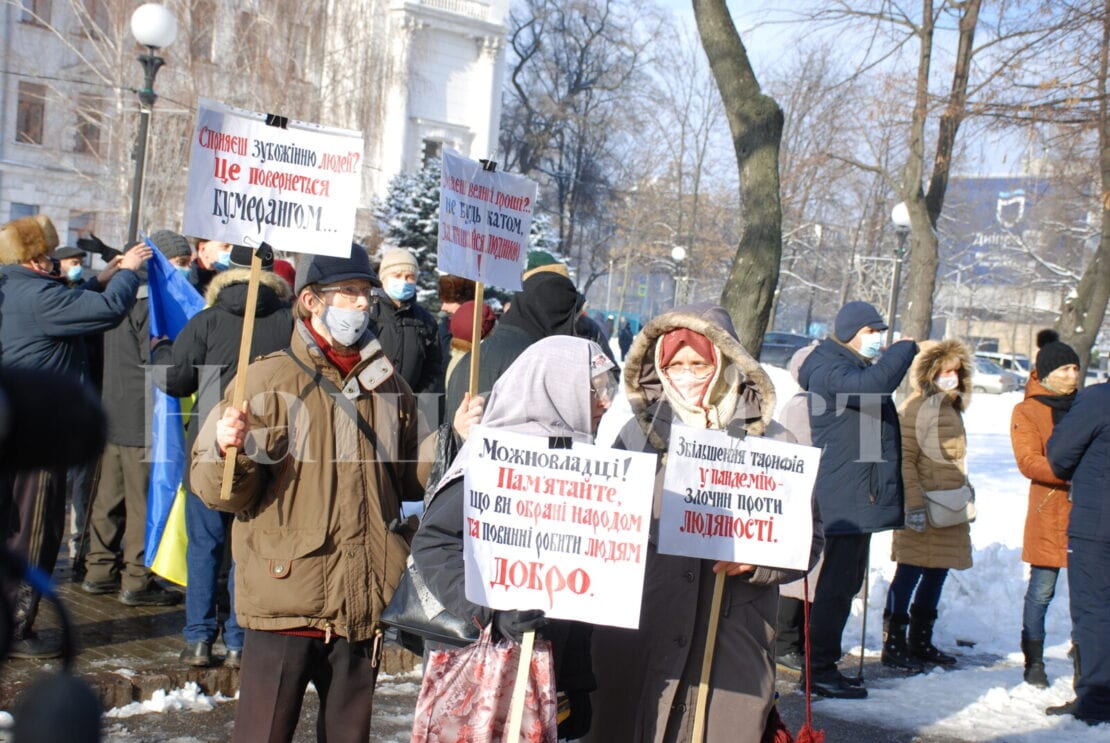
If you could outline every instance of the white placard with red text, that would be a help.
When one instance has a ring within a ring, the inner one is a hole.
[[[722,431],[698,429],[677,424],[672,427],[667,458],[659,523],[658,550],[663,553],[789,569],[808,570],[812,535],[812,495],[820,458],[820,449],[753,436],[737,439]]]
[[[630,628],[638,627],[657,456],[575,443],[572,449],[551,449],[546,438],[513,434],[479,426],[471,428],[470,441],[480,449],[470,460],[464,478],[464,543],[466,596],[471,602],[499,610],[542,609],[548,617]]]
[[[265,240],[278,250],[349,257],[360,190],[363,144],[362,133],[289,120],[284,128],[266,125],[267,116],[199,98],[197,120],[192,139],[183,232],[200,238],[240,244]]]
[[[467,158],[450,149],[444,149],[443,157],[438,239],[438,269],[443,272],[463,277],[508,290],[518,291],[522,288],[521,275],[526,264],[533,209],[537,192],[537,184],[526,177],[497,171],[486,171],[479,162]]]

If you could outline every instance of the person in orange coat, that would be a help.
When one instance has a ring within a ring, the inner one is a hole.
[[[1045,617],[1054,593],[1060,569],[1067,566],[1067,528],[1070,509],[1069,484],[1054,475],[1046,456],[1046,445],[1055,425],[1069,409],[1077,388],[1079,358],[1071,347],[1059,341],[1054,331],[1042,331],[1038,335],[1039,354],[1025,391],[1025,399],[1015,407],[1012,414],[1011,439],[1017,465],[1022,474],[1030,479],[1029,500],[1024,532],[1022,560],[1030,564],[1030,576],[1024,603],[1021,644],[1025,659],[1024,680],[1043,689],[1049,685],[1044,666]]]

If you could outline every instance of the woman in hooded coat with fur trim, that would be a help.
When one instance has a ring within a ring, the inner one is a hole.
[[[760,742],[773,703],[775,675],[774,654],[778,584],[801,578],[802,572],[658,553],[656,546],[657,524],[653,524],[647,559],[639,630],[595,626],[593,641],[594,670],[599,686],[594,695],[594,723],[588,740],[607,743],[690,740],[716,573],[727,573],[710,680],[705,741]],[[634,418],[623,428],[614,447],[666,455],[672,420],[691,426],[758,435],[781,432],[783,438],[791,438],[771,418],[776,400],[772,380],[739,342],[730,317],[723,308],[704,304],[680,308],[651,320],[633,342],[623,375]],[[661,455],[654,488],[654,519],[659,516],[665,464]],[[824,545],[817,525],[811,546],[811,567]]]
[[[938,528],[929,523],[925,508],[925,492],[956,489],[967,483],[966,457],[967,441],[962,415],[970,399],[972,371],[969,350],[956,339],[938,342],[924,342],[911,368],[910,377],[913,391],[900,408],[903,478],[905,490],[906,529],[894,531],[892,557],[897,564],[884,611],[884,639],[882,663],[915,673],[923,670],[925,664],[952,666],[957,659],[937,649],[931,641],[942,589],[950,569],[964,570],[972,566],[969,522]]]

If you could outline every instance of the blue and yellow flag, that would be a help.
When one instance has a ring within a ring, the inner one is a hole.
[[[148,496],[145,549],[145,562],[156,574],[181,585],[186,585],[184,504],[185,492],[181,485],[186,461],[182,400],[166,394],[155,386],[153,390],[154,408],[152,423],[152,459]],[[190,318],[204,308],[204,300],[183,274],[176,269],[148,238],[146,242],[155,253],[147,263],[149,294],[149,320],[151,338],[164,336],[175,339]]]

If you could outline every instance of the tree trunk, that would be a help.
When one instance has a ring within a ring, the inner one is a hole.
[[[736,153],[739,176],[740,238],[731,270],[722,294],[722,305],[730,312],[742,345],[757,358],[760,351],[779,277],[782,211],[780,201],[778,159],[784,121],[783,111],[772,98],[763,94],[724,0],[693,0],[693,8],[700,38],[723,101]]]
[[[1056,326],[1061,338],[1075,349],[1081,359],[1081,373],[1085,373],[1089,362],[1091,349],[1096,341],[1103,323],[1110,294],[1110,114],[1107,101],[1108,56],[1110,56],[1110,0],[1106,0],[1103,13],[1103,36],[1099,62],[1098,91],[1099,102],[1098,113],[1102,217],[1100,241],[1095,253],[1080,279],[1074,297],[1067,300]]]
[[[939,258],[937,227],[948,185],[956,136],[966,113],[967,93],[981,0],[969,0],[963,4],[959,25],[959,38],[952,81],[945,110],[939,117],[936,150],[927,192],[923,191],[925,123],[928,113],[928,92],[935,24],[934,6],[931,0],[923,0],[921,25],[918,29],[920,50],[916,97],[911,128],[909,161],[903,174],[901,195],[908,208],[911,220],[911,247],[908,254],[907,286],[903,296],[900,328],[903,334],[921,340],[929,338],[931,334],[934,296]]]

